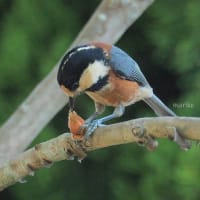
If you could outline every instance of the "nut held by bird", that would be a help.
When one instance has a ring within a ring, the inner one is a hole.
[[[82,140],[85,133],[85,129],[82,128],[83,123],[84,125],[85,120],[81,117],[74,111],[70,111],[68,117],[68,126],[70,130],[70,131],[72,134],[72,138],[76,140]]]

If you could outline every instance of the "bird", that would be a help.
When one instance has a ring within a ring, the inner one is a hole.
[[[85,122],[83,126],[87,129],[85,136],[90,137],[97,127],[104,125],[105,122],[123,115],[126,107],[139,101],[143,101],[150,106],[157,116],[176,116],[176,114],[169,108],[154,94],[153,89],[145,77],[136,61],[124,51],[118,47],[107,43],[94,41],[86,44],[82,44],[71,49],[63,56],[60,62],[57,77],[58,84],[63,91],[69,98],[69,110],[73,112],[76,97],[84,93],[90,97],[94,101],[95,107],[95,111]],[[175,132],[174,140],[180,147],[184,149],[188,148],[188,142],[177,132]],[[104,112],[106,106],[114,107],[113,113],[107,116],[98,119],[98,116]]]

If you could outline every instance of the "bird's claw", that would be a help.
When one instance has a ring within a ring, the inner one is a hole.
[[[84,130],[86,131],[84,136],[86,139],[93,134],[94,131],[99,127],[106,126],[100,122],[102,121],[100,120],[93,120],[93,121],[89,123],[84,123],[86,124],[82,125],[82,128],[86,129]]]

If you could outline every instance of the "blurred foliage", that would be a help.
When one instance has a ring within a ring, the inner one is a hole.
[[[141,199],[165,200],[172,199],[192,200],[199,199],[200,194],[199,183],[200,171],[199,148],[195,143],[189,152],[183,152],[172,142],[161,139],[159,148],[154,152],[149,152],[145,149],[133,144],[118,146],[91,152],[81,165],[75,161],[60,162],[48,169],[39,170],[34,177],[27,177],[27,184],[17,184],[0,193],[0,198],[9,200],[40,199],[57,200],[96,199],[114,199],[118,200]],[[86,22],[100,1],[96,0],[88,0],[86,5],[83,1],[61,0],[54,1],[0,0],[0,66],[1,72],[0,77],[0,108],[1,114],[0,123],[4,122],[43,77],[48,74],[52,67],[60,58]],[[122,48],[136,59],[153,87],[156,94],[176,112],[180,115],[193,116],[198,116],[200,112],[199,102],[200,98],[200,38],[200,11],[200,1],[159,0],[155,2],[145,13],[122,37],[118,44]],[[66,122],[66,106],[43,131],[33,143],[41,142],[56,136],[67,129]],[[142,102],[127,108],[126,113],[120,120],[126,120],[138,117],[153,116],[153,112]],[[86,118],[93,111],[93,104],[85,95],[77,100],[77,111]],[[109,108],[105,112],[109,113],[113,110]]]

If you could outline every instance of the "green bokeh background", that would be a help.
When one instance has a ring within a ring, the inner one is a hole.
[[[194,143],[191,150],[187,152],[181,151],[176,144],[167,140],[159,140],[159,148],[152,153],[135,144],[131,144],[107,148],[89,153],[87,158],[81,164],[76,161],[64,161],[54,164],[51,168],[38,170],[34,176],[26,179],[27,183],[15,185],[0,193],[0,199],[15,200],[35,199],[62,200],[85,200],[97,200],[106,199],[127,200],[131,199],[150,200],[166,200],[171,199],[196,200],[200,198],[200,171],[199,146]],[[0,0],[0,119],[1,125],[6,120],[35,86],[39,82],[50,72],[53,66],[60,58],[91,15],[93,11],[100,2],[99,0],[87,0],[87,4],[81,0],[34,1],[22,0]],[[190,116],[199,116],[200,112],[200,16],[200,1],[196,0],[167,0],[160,0],[155,2],[142,16],[123,36],[117,44],[137,60],[155,92],[163,101],[179,115]],[[33,143],[38,143],[57,136],[67,130],[66,124],[67,116],[67,107],[65,107],[48,125]],[[154,116],[153,112],[142,102],[127,108],[125,114],[119,121],[148,116]],[[82,116],[87,117],[93,112],[93,103],[85,96],[81,96],[77,102],[76,109]],[[110,113],[113,109],[107,108],[106,113]]]

